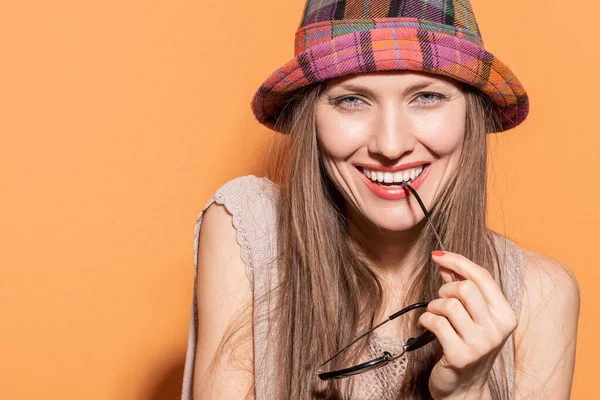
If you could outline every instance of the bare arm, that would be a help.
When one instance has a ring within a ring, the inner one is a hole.
[[[252,295],[249,281],[245,274],[245,265],[240,256],[240,247],[236,239],[236,231],[232,222],[232,216],[223,205],[214,202],[204,213],[199,237],[197,298],[198,302],[198,336],[194,374],[193,400],[218,399],[254,399],[253,348],[252,325]]]
[[[574,371],[577,331],[580,306],[580,293],[579,286],[575,277],[567,266],[547,256],[530,251],[525,251],[527,261],[525,274],[523,299],[518,326],[514,332],[515,346],[515,399],[522,400],[550,399],[554,400],[569,399]]]

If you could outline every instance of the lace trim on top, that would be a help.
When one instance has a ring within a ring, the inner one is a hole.
[[[271,181],[265,178],[261,178],[251,175],[238,177],[227,182],[220,187],[213,195],[198,214],[196,221],[194,236],[194,242],[195,266],[197,270],[198,247],[199,245],[198,241],[202,218],[204,213],[209,206],[214,202],[224,205],[228,211],[232,214],[232,221],[236,231],[236,239],[241,248],[240,255],[245,265],[246,274],[254,290],[254,274],[255,262],[253,255],[256,251],[250,238],[255,237],[251,234],[256,230],[254,223],[255,221],[249,218],[247,211],[247,204],[257,200],[261,193],[266,193],[272,196],[276,196],[276,185]],[[251,226],[246,226],[247,221]]]

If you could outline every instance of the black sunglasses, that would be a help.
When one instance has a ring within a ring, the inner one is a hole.
[[[410,311],[420,308],[426,308],[429,302],[420,302],[409,306],[391,315],[381,322],[369,330],[365,332],[353,340],[317,368],[316,373],[321,380],[326,380],[339,379],[362,373],[385,366],[390,362],[402,356],[407,352],[416,350],[436,339],[435,335],[431,332],[426,330],[415,338],[409,338],[403,346],[403,350],[398,354],[391,354],[390,352],[384,351],[381,357],[349,367],[333,371],[322,372],[322,368],[328,363],[338,356],[356,342],[374,330],[386,323]],[[445,250],[441,240],[431,221],[430,216],[422,201],[415,190],[406,182],[402,182],[402,185],[409,189],[413,194],[417,200],[440,245],[441,250]],[[451,271],[453,281],[457,281],[455,274]]]

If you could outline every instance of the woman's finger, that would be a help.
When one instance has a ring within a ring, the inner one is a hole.
[[[465,308],[462,302],[457,298],[451,297],[449,298],[441,298],[430,301],[426,310],[432,313],[447,318],[450,322],[455,331],[466,344],[468,335],[478,331],[476,324]]]
[[[467,280],[473,281],[477,285],[489,308],[494,314],[501,315],[508,312],[507,307],[510,307],[505,297],[497,283],[488,271],[460,254],[449,252],[444,252],[444,255],[436,255],[432,253],[433,261],[440,265],[452,270],[464,277]]]
[[[461,302],[469,316],[474,322],[476,324],[483,327],[490,327],[492,323],[492,316],[489,307],[477,285],[473,281],[467,280],[462,281],[445,283],[439,290],[439,297],[445,299],[456,299]]]
[[[459,336],[450,323],[447,318],[435,314],[427,311],[419,317],[417,324],[430,331],[436,336],[442,347],[448,351],[459,351],[466,348],[464,341]]]

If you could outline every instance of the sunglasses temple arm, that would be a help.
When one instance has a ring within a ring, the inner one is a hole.
[[[403,181],[401,184],[410,190],[417,200],[425,216],[427,221],[436,237],[439,244],[442,250],[445,251],[445,247],[444,247],[440,237],[435,228],[432,222],[429,214],[420,197],[417,193],[415,189],[406,182]],[[453,271],[451,271],[453,281],[458,281]]]
[[[384,320],[378,324],[362,334],[349,343],[344,347],[327,360],[323,363],[317,367],[317,373],[321,373],[322,371],[322,367],[324,366],[336,357],[347,349],[356,342],[368,334],[382,325],[390,321],[391,320],[388,316],[388,318]]]
[[[415,338],[409,338],[404,347],[404,351],[412,351],[424,346],[435,339],[437,337],[431,332],[426,330]],[[407,312],[417,308],[423,308],[428,306],[429,302],[420,302],[409,306],[395,313],[388,317],[389,320],[392,320],[398,317]]]
[[[432,332],[426,330],[416,338],[410,338],[406,343],[404,347],[405,351],[412,351],[422,347],[437,338]]]

